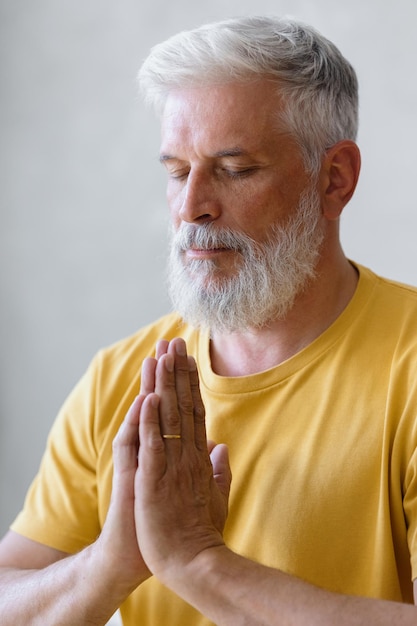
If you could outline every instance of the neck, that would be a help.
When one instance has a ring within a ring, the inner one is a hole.
[[[341,251],[336,263],[323,262],[317,269],[317,277],[297,299],[288,315],[282,320],[277,320],[260,328],[228,334],[213,334],[210,350],[213,371],[222,376],[244,376],[260,372],[273,367],[293,356],[312,342],[332,324],[347,306],[355,291],[358,279],[356,271]]]

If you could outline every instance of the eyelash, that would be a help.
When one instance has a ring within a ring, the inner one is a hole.
[[[173,179],[174,180],[180,180],[185,178],[188,176],[188,172],[184,173],[185,174],[169,172],[169,178]]]
[[[220,172],[227,175],[231,179],[239,179],[244,178],[252,174],[255,170],[255,168],[249,168],[242,170],[229,170],[226,168],[219,168]],[[172,180],[180,181],[187,178],[189,172],[177,173],[172,172],[168,174]]]
[[[230,178],[235,179],[243,178],[247,176],[248,176],[254,172],[254,168],[246,168],[248,169],[233,171],[235,170],[229,170],[225,169],[223,170]]]

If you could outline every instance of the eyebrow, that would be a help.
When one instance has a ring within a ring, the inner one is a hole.
[[[245,156],[249,154],[249,152],[238,146],[232,148],[223,150],[218,152],[213,155],[214,156],[218,158],[225,157],[232,157]]]
[[[238,146],[234,147],[223,150],[216,152],[212,156],[212,158],[237,157],[241,156],[245,156],[249,154],[249,152]],[[162,163],[172,160],[176,160],[177,157],[167,154],[161,154],[158,160]]]

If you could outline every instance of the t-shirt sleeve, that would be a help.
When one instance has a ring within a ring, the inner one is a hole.
[[[96,462],[97,456],[94,438],[95,361],[74,389],[63,406],[51,430],[38,473],[29,489],[23,508],[11,526],[12,530],[31,539],[54,548],[70,553],[76,552],[95,540],[100,531],[97,502]]]

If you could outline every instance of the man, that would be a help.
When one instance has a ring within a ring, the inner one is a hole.
[[[347,260],[339,243],[339,216],[354,192],[361,162],[356,142],[357,92],[355,72],[332,44],[310,29],[291,21],[243,18],[182,34],[154,49],[139,76],[149,98],[162,112],[161,161],[168,172],[168,202],[174,227],[170,264],[171,291],[176,311],[98,355],[63,408],[52,431],[42,465],[22,512],[1,544],[2,619],[4,624],[103,624],[120,605],[125,624],[179,625],[228,624],[416,624],[412,579],[417,578],[417,383],[415,378],[417,290],[386,281]]]

